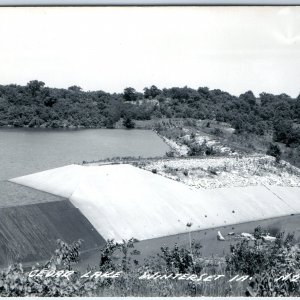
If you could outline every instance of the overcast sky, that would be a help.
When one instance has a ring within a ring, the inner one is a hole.
[[[251,89],[256,95],[264,91],[277,94],[286,93],[294,97],[300,93],[300,7],[139,7],[41,8],[31,8],[0,8],[0,84],[7,84],[11,83],[24,84],[33,79],[43,80],[50,87],[67,87],[75,84],[80,86],[85,90],[102,90],[110,92],[120,92],[126,87],[131,86],[140,91],[146,86],[156,85],[160,88],[185,85],[195,88],[205,85],[211,89],[218,88],[236,95]]]

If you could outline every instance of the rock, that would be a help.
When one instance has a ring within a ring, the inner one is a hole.
[[[263,241],[268,241],[272,242],[276,240],[276,237],[271,236],[269,235],[265,235],[267,236],[262,236]]]
[[[241,233],[241,237],[246,238],[250,240],[255,240],[255,239],[253,235],[254,234],[246,233]]]
[[[225,241],[225,239],[222,235],[220,231],[218,231],[217,235],[217,239],[220,241]]]
[[[228,235],[231,236],[235,235],[235,232],[229,232]]]

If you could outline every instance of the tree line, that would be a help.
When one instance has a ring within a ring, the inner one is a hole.
[[[153,85],[145,88],[143,93],[137,91],[131,87],[125,88],[123,93],[109,93],[102,91],[84,91],[78,86],[72,86],[66,89],[51,88],[46,86],[42,81],[34,80],[29,82],[24,86],[14,84],[6,85],[0,85],[0,126],[19,127],[72,128],[113,128],[120,119],[124,120],[124,125],[129,128],[135,127],[132,120],[148,120],[156,118],[187,118],[215,120],[229,123],[235,129],[237,134],[242,133],[253,133],[257,135],[272,134],[274,141],[283,143],[289,146],[300,144],[300,94],[296,99],[285,94],[275,95],[268,93],[261,93],[257,98],[250,90],[237,97],[227,92],[217,89],[210,90],[207,86],[194,89],[187,87],[176,87],[160,89]]]

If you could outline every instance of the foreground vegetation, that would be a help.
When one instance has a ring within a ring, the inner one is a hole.
[[[78,271],[77,264],[80,260],[80,247],[81,241],[68,245],[62,241],[58,241],[58,248],[48,262],[43,266],[36,266],[31,269],[43,269],[52,270],[52,276],[28,276],[32,270],[25,272],[20,264],[12,266],[0,273],[0,296],[300,296],[299,278],[300,258],[300,248],[291,234],[278,233],[275,240],[269,241],[265,239],[269,234],[257,226],[251,238],[242,238],[232,245],[230,254],[223,258],[206,258],[201,256],[201,244],[197,241],[190,241],[190,245],[184,248],[175,244],[173,248],[161,247],[161,251],[155,256],[146,258],[143,262],[139,258],[141,253],[134,248],[134,239],[120,243],[109,241],[99,252],[99,266],[87,270],[92,276],[84,278],[82,272]],[[66,270],[73,273],[68,278],[57,274],[57,270]],[[112,274],[112,272],[121,272],[121,275],[114,278],[109,278],[103,274]],[[158,275],[168,274],[168,278],[153,278]],[[145,279],[145,274],[151,277],[152,279]],[[190,274],[195,276],[187,279]]]

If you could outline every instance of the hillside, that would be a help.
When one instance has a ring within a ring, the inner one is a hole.
[[[165,88],[161,90],[154,86],[144,89],[144,93],[140,93],[131,88],[125,88],[123,93],[115,93],[111,94],[103,91],[83,91],[79,86],[72,86],[67,89],[61,89],[46,87],[44,81],[32,80],[26,86],[14,85],[0,85],[0,126],[9,127],[76,128],[113,128],[118,127],[121,120],[124,127],[133,128],[138,120],[158,120],[166,118],[173,119],[179,118],[183,119],[206,120],[229,123],[237,135],[251,134],[258,137],[271,136],[274,142],[281,143],[299,152],[300,136],[300,96],[295,99],[285,94],[275,95],[268,93],[261,93],[257,98],[250,90],[237,97],[218,89],[211,90],[206,87],[200,87],[196,90],[188,87],[180,87]],[[288,151],[291,159],[299,160],[298,156],[292,151]],[[210,121],[206,124],[209,128]]]

